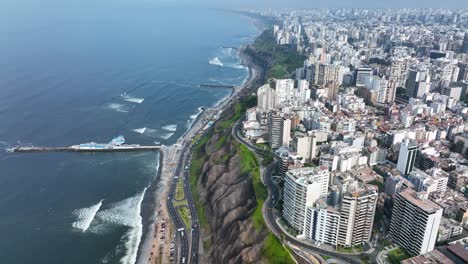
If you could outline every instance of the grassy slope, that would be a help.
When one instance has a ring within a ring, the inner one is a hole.
[[[262,206],[268,195],[267,190],[261,180],[259,163],[254,153],[244,146],[238,143],[232,143],[235,148],[235,153],[229,153],[226,156],[221,158],[226,160],[234,154],[237,154],[241,160],[241,171],[242,175],[251,175],[254,190],[258,206],[252,215],[252,220],[256,229],[261,230],[266,228],[262,213]],[[194,149],[190,171],[190,184],[198,213],[201,227],[210,234],[210,227],[207,220],[204,206],[199,202],[199,195],[196,189],[199,175],[201,174],[203,165],[207,158],[207,153],[205,153],[205,147],[212,134],[208,134],[201,139]],[[214,143],[217,150],[227,143],[227,139],[233,124],[244,114],[246,109],[250,107],[256,103],[256,97],[249,97],[234,106],[234,112],[232,116],[226,120],[217,124],[214,131],[219,134],[219,139]],[[263,244],[262,251],[263,256],[267,259],[269,263],[295,263],[281,243],[273,234],[269,233]],[[211,240],[203,244],[207,250],[211,244]]]
[[[270,59],[273,63],[271,67],[267,73],[267,78],[278,78],[278,79],[291,77],[291,74],[298,68],[303,66],[304,61],[306,57],[292,50],[286,46],[277,46],[275,40],[273,36],[273,31],[270,29],[263,32],[256,40],[253,45],[257,51],[262,53],[262,55]]]

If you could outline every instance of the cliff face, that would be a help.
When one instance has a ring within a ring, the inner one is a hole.
[[[230,136],[230,127],[213,135],[207,143],[205,149],[206,160],[197,184],[201,202],[205,207],[207,220],[211,228],[212,244],[210,252],[210,259],[212,263],[261,263],[261,255],[262,243],[266,235],[266,231],[257,231],[250,217],[257,206],[251,175],[247,174],[242,175],[240,158],[237,152],[238,143]],[[221,147],[219,142],[225,143]]]

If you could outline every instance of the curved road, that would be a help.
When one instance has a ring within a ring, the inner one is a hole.
[[[263,181],[268,189],[269,195],[267,200],[264,204],[263,212],[265,220],[273,233],[279,238],[284,237],[283,241],[296,246],[307,249],[315,253],[329,256],[341,261],[356,264],[360,264],[361,260],[360,256],[343,254],[326,250],[322,248],[309,244],[299,240],[285,232],[279,227],[276,221],[278,217],[275,208],[279,200],[280,194],[280,189],[272,180],[272,170],[278,163],[281,158],[274,153],[274,162],[266,167],[262,176]],[[245,140],[240,134],[240,120],[233,126],[232,133],[233,137],[240,143],[246,146],[246,147],[260,155],[265,155],[265,150],[253,145]]]

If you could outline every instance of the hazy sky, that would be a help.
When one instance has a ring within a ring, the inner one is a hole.
[[[228,7],[236,8],[245,7],[291,7],[314,8],[339,7],[380,8],[388,8],[415,7],[426,8],[435,7],[468,8],[468,0],[170,0],[162,0],[173,2],[173,3],[182,2],[194,5],[200,4],[204,4]]]
[[[135,3],[151,3],[175,6],[181,5],[195,7],[216,7],[232,9],[280,7],[305,8],[349,7],[364,8],[402,8],[407,7],[412,8],[416,7],[421,8],[435,8],[439,7],[456,8],[468,8],[468,0],[0,0],[0,9],[5,6],[19,9],[26,6],[41,7],[60,6],[75,7],[81,7],[89,5],[94,6],[108,6],[111,2],[113,7],[118,3],[132,4]]]

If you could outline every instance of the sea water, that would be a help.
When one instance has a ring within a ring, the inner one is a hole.
[[[138,249],[142,243],[152,204],[151,194],[158,188],[156,177],[159,158],[157,153],[36,153],[14,154],[3,152],[5,148],[15,146],[66,146],[92,141],[102,143],[108,142],[116,135],[124,135],[128,143],[145,145],[172,144],[187,130],[202,108],[216,105],[229,94],[230,90],[202,88],[198,84],[240,85],[249,72],[239,62],[234,47],[252,42],[254,36],[259,33],[247,19],[234,13],[198,8],[162,6],[150,1],[19,1],[7,0],[0,3],[0,116],[0,263],[135,263],[138,258]]]

